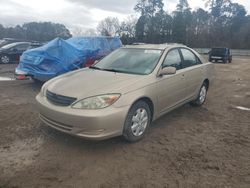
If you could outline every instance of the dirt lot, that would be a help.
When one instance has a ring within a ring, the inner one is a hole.
[[[119,138],[98,142],[91,142],[60,133],[42,125],[39,121],[34,98],[41,86],[30,81],[0,81],[0,188],[17,187],[84,187],[88,188],[97,187],[103,188],[118,187],[122,188],[129,187],[147,188],[156,187],[184,187],[201,188],[205,187],[250,188],[250,111],[234,108],[238,106],[250,108],[250,59],[244,58],[235,58],[232,64],[216,64],[217,78],[215,83],[210,89],[207,101],[203,107],[197,108],[186,105],[168,114],[155,122],[143,140],[134,144],[129,144]],[[0,76],[11,76],[15,65],[0,65]]]

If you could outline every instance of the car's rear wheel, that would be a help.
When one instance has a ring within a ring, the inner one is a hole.
[[[131,107],[127,115],[124,126],[123,135],[126,140],[130,142],[135,142],[141,140],[145,134],[150,124],[151,120],[151,112],[149,106],[146,102],[142,101],[138,101]]]
[[[10,59],[7,55],[3,55],[2,57],[1,55],[1,63],[6,64],[10,63]]]
[[[229,60],[228,59],[224,59],[223,62],[224,64],[228,64],[229,62]]]
[[[207,94],[208,86],[206,82],[204,82],[201,87],[199,91],[198,98],[197,96],[196,100],[195,100],[190,103],[194,106],[202,106],[204,103],[206,99]]]

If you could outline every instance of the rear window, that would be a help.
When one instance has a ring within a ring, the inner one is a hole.
[[[211,54],[216,55],[224,55],[226,52],[226,48],[214,48],[211,50]]]

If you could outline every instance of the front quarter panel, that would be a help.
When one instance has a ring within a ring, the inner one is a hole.
[[[148,75],[147,78],[144,79],[139,81],[139,82],[133,84],[128,87],[124,88],[120,98],[119,98],[117,102],[114,103],[114,107],[132,106],[135,102],[143,98],[147,98],[151,100],[153,104],[154,112],[157,113],[155,110],[157,109],[157,90],[156,79],[155,75]]]

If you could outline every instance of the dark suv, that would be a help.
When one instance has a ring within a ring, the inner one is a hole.
[[[220,61],[222,61],[224,63],[231,63],[232,61],[232,56],[231,52],[229,48],[212,48],[210,52],[209,53],[209,60],[210,62],[215,61],[215,62]]]

